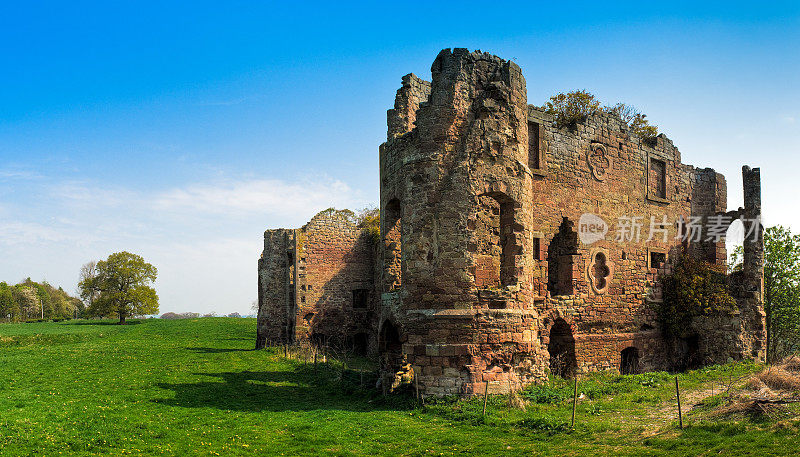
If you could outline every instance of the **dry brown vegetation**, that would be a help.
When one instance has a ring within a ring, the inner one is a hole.
[[[790,356],[779,363],[765,368],[746,379],[743,390],[736,394],[730,396],[727,402],[717,407],[714,411],[714,415],[722,417],[745,416],[755,420],[778,420],[792,415],[792,411],[785,405],[800,402],[800,356]]]

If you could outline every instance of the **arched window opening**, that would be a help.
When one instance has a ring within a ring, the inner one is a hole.
[[[386,205],[383,217],[384,221],[384,235],[383,239],[384,247],[384,291],[389,292],[394,291],[399,289],[402,283],[402,209],[399,199],[392,199]]]
[[[564,217],[558,231],[554,236],[548,248],[548,289],[552,295],[574,295],[575,263],[577,261],[578,249],[578,236],[574,229],[574,224],[568,218]]]
[[[514,222],[515,209],[514,202],[502,194],[485,194],[478,197],[478,205],[475,223],[476,256],[475,263],[475,283],[477,287],[494,287],[512,285],[517,282],[517,273],[516,260],[523,250],[517,241],[522,239],[522,227]]]
[[[571,327],[562,319],[557,319],[551,327],[548,345],[548,350],[550,358],[550,370],[552,374],[566,378],[571,378],[575,376],[577,369],[577,364],[575,350],[575,342]]]
[[[624,375],[635,374],[639,373],[639,352],[637,348],[633,347],[629,347],[621,351],[621,360],[620,373]]]

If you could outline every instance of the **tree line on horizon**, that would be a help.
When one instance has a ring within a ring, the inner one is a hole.
[[[168,319],[166,320],[175,319],[189,319],[215,317],[242,318],[247,316],[243,316],[237,312],[233,312],[225,315],[219,316],[214,312],[203,314],[198,313],[194,312],[184,312],[180,313],[170,312],[165,312],[159,317],[162,319]]]
[[[17,284],[11,285],[5,282],[0,282],[0,321],[13,322],[19,322],[35,319],[56,320],[82,317],[85,309],[83,302],[78,298],[71,296],[60,287],[56,288],[46,281],[36,282],[29,277]]]

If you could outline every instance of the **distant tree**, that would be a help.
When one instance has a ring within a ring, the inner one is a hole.
[[[124,251],[110,255],[106,261],[97,261],[93,276],[83,279],[79,284],[82,299],[86,301],[93,297],[91,304],[87,309],[88,314],[94,316],[105,316],[114,315],[119,316],[119,324],[125,325],[127,317],[135,315],[154,314],[158,312],[158,297],[155,291],[150,285],[156,280],[157,270],[153,265],[146,263],[141,256]]]
[[[14,295],[11,286],[4,282],[0,282],[0,317],[10,321],[18,316],[19,310],[16,302],[14,299]]]
[[[31,317],[31,315],[36,316],[40,311],[41,303],[35,289],[24,285],[19,285],[14,288],[15,295],[14,298],[22,315],[27,319]]]
[[[766,316],[767,344],[767,362],[778,360],[790,353],[800,351],[800,235],[794,234],[788,229],[779,225],[767,228],[764,232],[765,261],[764,268],[764,309]],[[743,269],[743,246],[737,246],[731,254],[730,268],[733,272]]]
[[[179,319],[180,317],[177,313],[171,312],[166,312],[159,317],[162,319]]]
[[[242,317],[238,312],[234,312],[229,314],[225,317],[234,318],[240,318]]]
[[[373,243],[377,244],[381,240],[380,229],[380,209],[374,206],[368,206],[358,212],[357,221],[358,225]]]
[[[209,312],[211,313],[204,314],[203,317],[217,317],[217,314],[214,312]]]
[[[89,261],[81,267],[79,275],[79,284],[84,283],[91,283],[97,275],[97,261]],[[91,289],[86,291],[79,291],[84,312],[87,309],[91,308],[93,302],[98,298],[99,292],[96,290]]]

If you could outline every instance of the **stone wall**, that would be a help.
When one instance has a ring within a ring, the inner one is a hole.
[[[265,236],[265,248],[259,263],[259,319],[259,329],[267,340],[292,343],[307,342],[367,354],[376,352],[376,296],[374,276],[376,262],[374,244],[359,226],[352,212],[329,209],[319,213],[300,229],[290,230],[281,229],[266,231]],[[283,333],[277,330],[283,327],[287,328]],[[276,243],[276,238],[283,242]]]
[[[315,334],[346,341],[355,334],[368,333],[370,351],[377,349],[387,374],[410,363],[424,395],[478,394],[491,382],[493,392],[514,389],[554,373],[567,376],[597,370],[637,371],[672,368],[694,353],[705,363],[763,356],[763,239],[745,243],[745,271],[731,285],[740,307],[736,315],[687,322],[698,338],[668,342],[659,329],[655,308],[661,299],[659,277],[669,273],[680,252],[723,266],[726,259],[724,240],[709,240],[710,230],[703,228],[696,239],[682,240],[687,221],[760,216],[760,182],[757,170],[745,169],[745,208],[726,213],[726,179],[713,170],[682,164],[679,149],[663,134],[647,142],[632,134],[625,123],[613,114],[599,113],[569,127],[559,127],[545,111],[527,103],[526,82],[518,65],[487,53],[448,48],[440,53],[431,67],[431,83],[407,74],[387,115],[387,141],[379,147],[382,239],[376,252],[365,241],[354,221],[337,213],[321,213],[302,229],[293,231],[296,266],[276,262],[274,234],[267,237],[260,267],[260,335],[279,334],[278,327],[290,328],[291,339],[313,339]],[[354,289],[371,288],[367,310],[352,307]],[[609,233],[588,240],[586,220],[600,221]],[[287,293],[278,279],[297,275]]]
[[[294,314],[295,248],[295,230],[277,229],[264,232],[264,248],[258,263],[258,304],[256,348],[261,348],[270,343],[288,341],[294,331],[294,322],[292,318]]]
[[[367,234],[358,226],[353,215],[348,211],[329,211],[317,214],[309,223],[297,231],[297,245],[298,267],[295,341],[312,340],[316,343],[365,353],[370,349],[374,352],[376,331],[374,327],[375,301],[374,281],[375,249]]]

